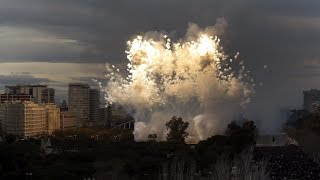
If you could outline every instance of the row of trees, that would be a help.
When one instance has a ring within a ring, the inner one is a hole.
[[[187,136],[189,135],[187,131],[189,124],[188,122],[184,122],[181,117],[178,117],[174,116],[173,118],[166,123],[166,127],[169,132],[168,131],[167,138],[167,142],[180,143],[184,143]],[[241,137],[245,135],[245,136],[249,136],[250,141],[254,143],[257,134],[257,130],[255,125],[253,121],[245,120],[242,124],[235,122],[237,121],[232,121],[228,126],[225,131],[225,135],[230,136],[237,136]],[[156,141],[158,135],[154,134],[149,134],[147,138],[151,141]]]
[[[167,135],[167,142],[174,143],[183,143],[185,142],[185,138],[189,135],[187,131],[189,124],[188,122],[184,122],[181,117],[177,117],[175,116],[165,124],[167,129],[169,132]],[[152,142],[155,142],[157,139],[157,134],[149,134],[148,136],[148,140]]]
[[[320,148],[320,144],[318,143],[320,140],[320,112],[316,111],[311,113],[305,110],[294,110],[291,112],[291,116],[287,119],[287,123],[284,125],[284,129],[288,135],[297,141],[300,147],[301,147],[305,150],[304,151],[313,156],[319,156]]]
[[[248,121],[242,125],[232,123],[227,127],[226,135],[222,136],[215,136],[201,142],[193,147],[184,143],[188,134],[187,130],[189,126],[189,122],[184,122],[181,117],[172,117],[166,124],[166,128],[168,129],[167,142],[156,142],[157,136],[154,134],[149,135],[149,139],[155,142],[136,142],[121,137],[121,143],[112,141],[114,135],[121,132],[109,132],[106,136],[111,137],[110,141],[100,132],[99,141],[94,141],[96,143],[92,147],[92,151],[77,151],[73,152],[65,151],[61,153],[47,156],[40,150],[40,144],[39,140],[32,143],[28,140],[16,142],[9,137],[7,142],[0,145],[1,154],[0,159],[0,179],[23,179],[26,173],[33,172],[33,179],[64,179],[78,179],[91,176],[98,177],[98,173],[106,174],[107,180],[117,176],[120,179],[127,179],[121,175],[139,178],[151,177],[151,173],[158,177],[160,171],[162,177],[169,177],[165,174],[178,175],[183,178],[182,174],[195,174],[202,176],[206,172],[211,172],[210,165],[215,164],[220,156],[225,153],[230,157],[234,154],[239,152],[249,144],[254,142],[253,140],[255,127],[253,123]],[[58,133],[52,139],[52,145],[62,145],[58,147],[67,148],[72,145],[88,147],[88,142],[93,141],[90,137],[91,132],[80,130],[79,131]],[[76,138],[68,136],[77,134]],[[33,147],[26,150],[28,146]],[[179,170],[175,173],[174,169]],[[123,137],[126,134],[122,133]]]

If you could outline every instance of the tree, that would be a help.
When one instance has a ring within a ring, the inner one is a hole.
[[[236,152],[240,152],[245,148],[255,143],[257,132],[256,126],[254,125],[254,121],[250,121],[246,119],[244,120],[246,121],[242,122],[242,125],[235,122],[231,122],[228,126],[227,131],[226,129],[226,134],[229,138],[231,144]]]
[[[153,142],[155,142],[157,138],[157,134],[149,134],[148,137],[148,141]]]
[[[228,125],[227,130],[226,128],[225,134],[228,136],[230,136],[234,134],[238,133],[242,131],[246,131],[247,132],[252,133],[252,135],[256,135],[257,131],[256,127],[254,123],[254,121],[252,121],[245,119],[243,123],[242,121],[242,125],[238,123],[235,121],[233,121],[229,124]]]
[[[175,115],[171,120],[166,123],[166,127],[169,132],[167,135],[167,140],[168,142],[183,143],[185,142],[185,138],[188,136],[188,132],[186,132],[187,128],[188,128],[189,124],[188,122],[184,122],[181,117],[178,117],[178,119]]]
[[[241,127],[236,121],[232,121],[229,125],[228,123],[227,130],[226,128],[225,134],[229,136],[235,133],[236,132],[238,132],[241,128]]]
[[[5,142],[9,144],[16,142],[17,138],[14,134],[8,134],[5,138]]]

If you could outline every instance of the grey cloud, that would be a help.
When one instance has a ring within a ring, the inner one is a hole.
[[[228,44],[230,49],[236,51],[238,47],[240,51],[251,59],[252,49],[267,59],[276,59],[265,56],[266,52],[268,56],[276,55],[278,49],[282,49],[286,51],[286,47],[290,45],[290,50],[301,48],[299,47],[291,47],[294,43],[294,37],[301,42],[310,40],[318,32],[316,31],[307,34],[307,37],[299,38],[300,33],[296,32],[290,33],[286,27],[280,28],[275,24],[266,21],[266,17],[273,16],[320,16],[317,7],[320,7],[320,3],[313,1],[309,3],[298,1],[264,1],[240,0],[225,1],[209,0],[195,1],[169,0],[155,1],[145,0],[133,1],[129,0],[111,1],[86,1],[82,0],[74,1],[47,1],[31,0],[27,2],[20,0],[5,0],[0,2],[0,22],[6,25],[17,25],[21,27],[30,27],[56,35],[62,38],[77,40],[85,47],[82,50],[68,53],[59,49],[55,51],[55,47],[52,47],[52,53],[48,52],[43,54],[34,52],[35,56],[33,60],[41,61],[41,59],[56,61],[102,62],[106,61],[114,63],[125,62],[125,42],[134,34],[154,30],[172,32],[179,38],[184,34],[189,22],[194,22],[202,26],[209,26],[215,24],[216,19],[224,16],[230,25],[228,30],[231,38],[223,39],[224,43]],[[311,41],[312,44],[318,44],[316,40]],[[32,55],[26,57],[26,59],[32,59]],[[286,55],[290,55],[288,52],[282,52]]]
[[[103,83],[105,82],[105,78],[101,77],[72,77],[71,80],[72,78],[72,82],[80,83],[84,83],[89,85],[90,86],[94,88],[98,88],[98,87],[97,83],[93,81],[93,79],[98,80],[98,81]]]
[[[75,39],[87,46],[84,50],[73,57],[65,58],[70,61],[86,61],[90,59],[92,61],[104,61],[107,59],[114,62],[125,60],[124,52],[125,48],[125,42],[134,34],[152,30],[160,30],[173,31],[177,32],[178,36],[184,33],[187,26],[188,22],[194,22],[203,26],[214,24],[217,17],[223,17],[236,10],[231,6],[246,7],[242,4],[247,1],[231,1],[228,3],[223,3],[219,1],[209,1],[207,0],[195,3],[194,1],[149,1],[145,0],[137,1],[86,1],[80,0],[75,3],[72,1],[40,1],[32,0],[27,2],[14,0],[10,1],[5,0],[0,3],[0,22],[6,25],[17,25],[21,27],[30,27],[49,32],[63,37],[69,39]],[[62,56],[54,58],[63,60]],[[35,59],[40,60],[43,56]]]
[[[27,73],[23,73],[21,74],[16,74],[4,75],[0,75],[0,89],[2,89],[3,90],[5,86],[9,85],[26,84],[48,84],[53,82],[48,79],[44,78],[37,78],[32,76]]]

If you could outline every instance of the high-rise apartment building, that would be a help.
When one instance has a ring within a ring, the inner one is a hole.
[[[89,91],[90,87],[86,84],[78,83],[71,83],[70,85],[69,83],[69,88],[68,92],[69,98],[68,111],[75,113],[77,116],[77,120],[76,122],[77,126],[82,126],[89,122]]]
[[[33,99],[34,97],[34,102],[38,104],[41,104],[42,102],[42,94],[43,90],[47,89],[47,86],[45,85],[24,85],[20,86],[21,88],[20,93],[22,93],[32,95]]]
[[[15,86],[5,86],[5,93],[10,94],[14,94],[15,95],[20,94],[21,88],[21,86],[17,85]]]
[[[100,97],[100,92],[96,89],[89,89],[89,124],[87,125],[101,125],[103,124],[99,123],[99,115]]]
[[[75,113],[77,116],[77,126],[81,126],[85,125],[92,126],[99,125],[100,118],[99,117],[100,94],[100,92],[96,89],[92,89],[86,84],[76,83],[72,83],[70,84],[69,85],[69,98],[68,111],[71,112]]]
[[[68,106],[66,100],[64,100],[60,103],[59,107],[60,105],[60,110],[61,112],[68,111]]]
[[[111,119],[110,121],[112,126],[126,122],[127,114],[123,106],[115,104],[112,104],[111,107]]]
[[[101,120],[99,120],[103,125],[108,127],[112,127],[111,121],[112,112],[111,106],[107,106],[109,107],[105,107],[99,108],[99,119]]]
[[[46,88],[42,90],[42,93],[41,98],[42,98],[41,102],[46,104],[49,103],[55,103],[55,90],[52,88]]]
[[[46,104],[45,106],[44,104],[46,115],[46,128],[47,134],[51,135],[54,131],[56,131],[60,129],[60,110],[56,105],[52,104]]]
[[[24,138],[42,135],[46,133],[46,117],[45,108],[39,105],[29,101],[8,101],[0,105],[0,121],[2,133],[7,134],[13,134]]]
[[[32,97],[32,101],[38,104],[53,103],[54,103],[55,99],[55,92],[53,88],[48,88],[47,85],[19,85],[15,86],[6,86],[5,88],[5,92],[9,94],[17,95],[24,94],[29,95]]]
[[[318,106],[319,108],[320,102],[320,91],[316,89],[312,89],[308,91],[303,91],[303,105],[304,109],[309,111],[310,112],[314,112],[314,111]]]

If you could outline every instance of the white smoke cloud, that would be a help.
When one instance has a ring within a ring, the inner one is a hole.
[[[149,32],[142,36],[138,36],[128,43],[127,57],[129,61],[128,66],[129,75],[123,78],[114,66],[107,67],[108,74],[106,76],[108,81],[107,86],[103,89],[106,93],[106,100],[111,103],[118,103],[128,108],[136,110],[135,118],[136,120],[134,134],[136,140],[146,140],[149,134],[157,134],[159,140],[165,140],[167,132],[165,127],[165,123],[170,120],[172,116],[179,116],[190,124],[188,142],[195,142],[205,139],[213,135],[220,133],[226,126],[245,106],[250,100],[251,95],[254,93],[254,84],[245,68],[242,61],[238,60],[239,53],[236,53],[233,57],[229,57],[223,50],[220,44],[220,40],[217,36],[222,34],[225,30],[227,24],[224,19],[218,19],[216,25],[201,29],[198,25],[190,23],[185,37],[177,42],[172,42],[170,38],[164,34],[156,32]]]

